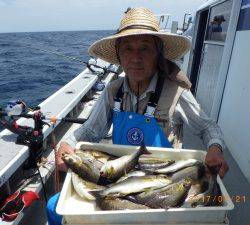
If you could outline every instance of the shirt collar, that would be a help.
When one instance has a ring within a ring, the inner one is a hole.
[[[151,80],[149,85],[145,92],[141,95],[149,93],[150,92],[155,92],[155,90],[158,78],[158,73],[156,73]],[[123,85],[123,91],[126,92],[133,94],[132,93],[132,92],[129,86],[127,77],[125,76],[124,82]]]

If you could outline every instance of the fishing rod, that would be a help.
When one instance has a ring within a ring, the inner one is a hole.
[[[41,163],[42,159],[42,155],[44,150],[43,145],[44,138],[43,129],[45,125],[49,126],[54,125],[58,122],[63,122],[76,123],[83,124],[86,120],[86,119],[67,117],[58,117],[54,116],[48,117],[43,114],[39,106],[32,108],[34,109],[28,108],[25,102],[21,100],[17,100],[13,101],[9,101],[4,109],[0,107],[0,124],[5,128],[14,133],[18,135],[15,143],[28,146],[29,150],[29,156],[26,163],[24,164],[23,169],[27,170],[30,169],[37,169],[38,173],[39,174],[44,192],[45,201],[47,202],[46,190],[42,178],[39,168],[38,163]],[[20,118],[24,118],[33,119],[34,123],[34,127],[19,125],[16,121]],[[55,156],[56,156],[56,146],[55,135],[52,131],[52,140],[53,148]],[[58,192],[59,182],[59,177],[57,169],[57,165],[55,165],[56,175],[56,189]],[[56,157],[54,161],[56,162]]]
[[[25,102],[21,100],[15,100],[13,101],[9,101],[4,109],[0,108],[0,124],[5,128],[19,135],[17,138],[17,143],[28,145],[28,146],[42,141],[40,136],[44,137],[43,136],[42,130],[45,125],[51,126],[59,122],[77,123],[82,124],[87,120],[85,119],[69,117],[60,117],[52,116],[48,117],[43,114],[39,106],[32,108],[28,108]],[[26,126],[19,125],[16,121],[20,118],[26,118],[34,120],[34,128]]]
[[[41,119],[45,121],[50,121],[52,123],[60,122],[64,122],[75,123],[82,124],[87,120],[85,119],[78,118],[66,117],[62,118],[54,116],[52,116],[48,117],[43,115],[42,114]],[[34,114],[30,114],[22,113],[18,115],[14,115],[15,117],[22,118],[22,117],[25,118],[29,118],[33,119],[34,118]],[[3,116],[10,116],[9,113],[8,113],[4,111],[0,111],[0,117]],[[36,109],[39,110],[39,108]],[[11,116],[13,116],[12,114]]]
[[[96,60],[93,59],[89,60],[89,62],[84,61],[76,57],[68,56],[62,53],[56,51],[52,51],[47,49],[39,48],[37,46],[30,44],[23,43],[19,42],[19,44],[23,45],[27,45],[25,46],[44,52],[49,54],[53,54],[67,59],[79,62],[85,64],[90,71],[94,73],[98,73],[98,71],[96,71],[91,67],[99,68],[97,69],[102,69],[104,74],[108,72],[116,74],[120,74],[119,73],[112,69],[108,68],[104,66],[100,66],[96,64]]]
[[[5,128],[16,134],[21,135],[16,139],[21,140],[22,136],[24,141],[19,141],[24,144],[28,144],[30,142],[26,141],[29,139],[27,135],[31,133],[30,131],[33,129],[41,133],[42,131],[43,126],[46,125],[50,126],[49,122],[52,124],[56,124],[56,122],[63,122],[76,123],[83,124],[86,120],[86,119],[67,117],[62,118],[54,116],[46,117],[41,111],[39,106],[32,108],[28,108],[25,102],[21,100],[16,100],[12,101],[9,101],[5,109],[0,108],[0,124]],[[25,126],[19,125],[15,122],[20,118],[34,119],[34,128],[29,127]]]

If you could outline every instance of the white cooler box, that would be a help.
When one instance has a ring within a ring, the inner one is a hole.
[[[63,215],[63,223],[72,225],[83,224],[191,224],[201,225],[212,224],[228,224],[226,215],[228,210],[232,210],[234,206],[220,178],[218,176],[217,180],[220,186],[224,202],[223,206],[209,207],[185,208],[172,208],[168,210],[162,209],[136,210],[102,211],[95,207],[95,203],[86,201],[77,195],[71,183],[71,174],[68,173],[65,180],[57,206],[56,210],[58,214]],[[167,157],[171,159],[177,159],[175,160],[193,158],[204,161],[206,152],[205,151],[191,150],[184,150],[150,147],[146,148],[154,155]],[[136,151],[140,147],[119,145],[103,144],[84,142],[79,142],[76,147],[78,149],[90,149],[99,150],[117,156],[121,156]]]

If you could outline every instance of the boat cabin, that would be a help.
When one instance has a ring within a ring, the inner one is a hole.
[[[234,157],[245,176],[250,182],[250,170],[249,133],[250,121],[249,123],[250,107],[249,101],[250,95],[250,79],[249,72],[250,44],[249,45],[250,35],[250,0],[209,0],[197,10],[193,27],[192,46],[189,59],[187,72],[193,85],[192,91],[206,113],[217,121],[223,132],[226,144],[228,149]]]

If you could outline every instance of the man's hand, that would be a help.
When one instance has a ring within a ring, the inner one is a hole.
[[[60,146],[57,151],[57,161],[56,159],[58,168],[61,171],[67,172],[67,167],[64,162],[61,158],[64,153],[71,154],[73,154],[75,151],[75,149],[71,147],[68,143],[64,142],[61,142]]]
[[[210,146],[212,147],[209,147],[205,160],[206,168],[206,172],[208,175],[211,174],[211,171],[209,171],[209,167],[213,169],[218,171],[220,177],[223,178],[226,173],[228,170],[229,169],[226,161],[225,160],[223,155],[219,147],[214,145]]]

